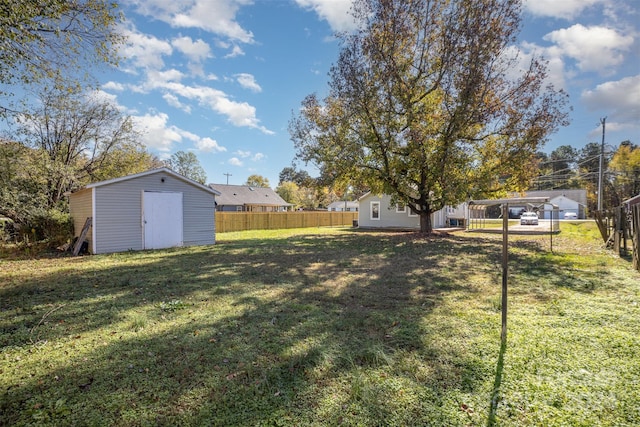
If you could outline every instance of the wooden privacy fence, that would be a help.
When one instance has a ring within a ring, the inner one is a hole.
[[[612,248],[621,256],[627,256],[629,253],[629,248],[628,241],[631,240],[631,254],[634,268],[640,271],[640,205],[635,205],[627,209],[623,206],[607,211],[596,211],[595,216],[600,232],[607,246]]]
[[[358,212],[338,212],[333,211],[329,212],[215,212],[216,232],[220,233],[238,231],[268,229],[303,228],[309,227],[334,226],[352,226],[358,218]]]

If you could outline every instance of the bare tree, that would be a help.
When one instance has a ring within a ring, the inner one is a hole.
[[[123,152],[136,152],[145,151],[139,140],[139,134],[133,129],[131,118],[123,115],[117,107],[108,101],[95,96],[78,93],[70,94],[65,91],[51,90],[43,90],[39,95],[39,104],[30,112],[17,116],[18,128],[15,137],[25,146],[34,149],[41,154],[41,172],[47,179],[46,191],[49,204],[52,208],[60,201],[65,192],[92,181],[118,176],[132,172],[126,168],[119,168],[114,165],[115,156],[123,157]],[[108,165],[112,173],[105,174],[104,168]],[[147,159],[152,162],[151,156]]]

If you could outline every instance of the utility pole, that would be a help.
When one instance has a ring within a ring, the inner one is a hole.
[[[603,191],[604,159],[605,128],[606,118],[606,116],[600,119],[600,123],[602,124],[602,136],[601,149],[599,161],[599,168],[598,191],[598,202],[597,207],[598,211],[602,211]]]
[[[226,183],[228,186],[229,182],[229,176],[233,176],[231,175],[233,174],[227,173],[222,174],[226,176]]]

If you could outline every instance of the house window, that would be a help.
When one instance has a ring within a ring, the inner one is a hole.
[[[416,217],[419,215],[416,212],[415,213],[411,207],[409,207],[408,212],[408,216],[411,217]]]
[[[406,205],[404,204],[396,204],[396,212],[399,213],[405,213],[406,211]]]
[[[370,219],[373,220],[379,220],[380,218],[380,203],[379,201],[375,201],[370,203]]]

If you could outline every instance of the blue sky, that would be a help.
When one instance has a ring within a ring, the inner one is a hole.
[[[352,25],[348,12],[350,0],[120,0],[126,20],[121,30],[129,39],[122,52],[126,58],[118,69],[100,75],[101,92],[134,118],[150,151],[164,159],[177,151],[194,151],[212,183],[243,184],[250,174],[265,176],[275,189],[280,171],[292,163],[295,152],[287,129],[289,121],[305,96],[311,93],[326,93],[329,69],[336,60],[339,46],[333,35],[336,31],[349,30]],[[579,148],[590,142],[601,142],[600,119],[606,116],[606,144],[616,146],[625,139],[640,144],[640,0],[525,0],[522,35],[514,47],[524,61],[533,53],[543,54],[549,62],[549,82],[568,91],[573,109],[570,126],[553,135],[543,150],[549,153],[558,146],[567,144]],[[314,176],[314,168],[298,165]]]

